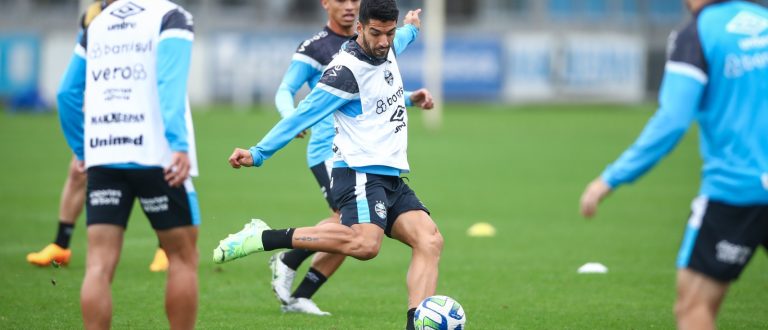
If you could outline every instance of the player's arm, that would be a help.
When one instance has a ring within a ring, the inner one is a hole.
[[[422,88],[415,91],[405,91],[404,95],[405,101],[405,105],[408,107],[413,106],[417,106],[425,110],[431,110],[434,106],[434,102],[431,94],[426,88]]]
[[[290,116],[295,110],[294,103],[295,95],[300,88],[316,74],[323,71],[323,66],[318,62],[312,58],[297,51],[293,56],[288,68],[275,95],[275,104],[282,118]]]
[[[632,182],[644,174],[673,149],[683,136],[694,119],[708,80],[705,61],[696,30],[686,29],[681,32],[675,43],[675,47],[666,65],[659,97],[660,107],[647,124],[635,142],[613,163],[608,166],[599,177],[589,185],[582,196],[581,203],[582,215],[591,216],[595,213],[597,205],[610,191],[625,183]]]
[[[632,182],[644,174],[675,147],[687,130],[694,118],[706,83],[706,77],[696,78],[676,70],[689,70],[685,68],[676,67],[680,63],[667,63],[660,96],[660,108],[649,121],[640,135],[633,145],[620,156],[617,161],[607,167],[600,177],[613,189],[622,184]]]
[[[190,67],[192,47],[194,38],[192,22],[182,10],[172,10],[163,19],[157,50],[157,83],[161,114],[165,129],[165,135],[172,151],[184,152],[188,151],[188,146],[185,116],[186,108],[187,84]]]
[[[395,55],[400,55],[409,45],[415,41],[418,35],[420,27],[420,20],[418,16],[422,9],[413,10],[408,12],[404,20],[405,25],[397,29],[393,43],[393,47],[395,51]]]
[[[182,183],[187,178],[189,169],[189,162],[186,156],[189,146],[185,115],[187,104],[187,84],[190,67],[192,47],[194,37],[192,16],[180,8],[168,13],[163,17],[157,50],[157,84],[161,115],[165,129],[165,136],[174,155],[166,177],[172,187]]]
[[[307,129],[353,100],[359,99],[359,92],[357,84],[350,70],[342,66],[337,66],[326,70],[318,84],[298,106],[294,114],[283,119],[275,125],[259,143],[248,150],[236,149],[229,159],[230,165],[235,168],[243,166],[261,166],[266,159],[285,146],[300,132]]]
[[[84,159],[84,116],[83,109],[86,72],[86,66],[87,30],[83,30],[79,35],[79,39],[75,47],[74,52],[62,79],[57,94],[57,99],[60,123],[67,142],[79,161]]]

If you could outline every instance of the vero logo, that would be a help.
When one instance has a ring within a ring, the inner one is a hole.
[[[741,11],[726,25],[726,32],[751,36],[756,36],[760,34],[768,28],[768,19],[746,11]]]
[[[129,1],[128,3],[111,11],[110,14],[123,20],[128,17],[139,14],[145,10],[144,8],[137,5]]]

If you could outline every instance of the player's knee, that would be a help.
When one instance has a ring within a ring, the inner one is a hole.
[[[199,260],[199,252],[194,244],[187,244],[179,246],[175,245],[164,246],[164,251],[169,261],[169,264],[174,263],[181,267],[197,268]]]
[[[419,250],[426,254],[434,256],[439,257],[442,251],[444,244],[444,239],[442,235],[436,226],[432,226],[421,231],[417,238],[415,243],[414,248]]]
[[[696,299],[693,295],[695,294],[691,288],[686,285],[682,285],[678,284],[677,294],[677,298],[674,305],[674,314],[678,320],[685,318],[689,314],[697,309],[697,303],[701,303],[700,299]]]
[[[436,227],[435,230],[426,236],[424,240],[426,246],[426,250],[431,254],[439,257],[443,249],[444,241],[443,237]]]
[[[85,184],[87,176],[86,173],[79,171],[73,161],[73,163],[70,167],[68,173],[69,179],[70,179],[72,183],[80,185],[81,184]]]
[[[700,306],[697,306],[695,302],[691,300],[687,299],[681,299],[679,296],[675,303],[674,308],[674,313],[677,321],[685,323],[693,315],[697,314],[698,311],[700,311]]]
[[[107,262],[94,262],[92,261],[87,264],[86,269],[86,276],[93,278],[101,279],[106,280],[110,282],[113,277],[115,266]]]
[[[331,216],[331,217],[322,220],[318,223],[317,224],[318,226],[321,225],[332,223],[336,224],[340,223],[339,219],[340,218]]]
[[[199,261],[199,256],[198,251],[195,250],[191,251],[186,251],[179,253],[170,253],[166,252],[168,258],[169,264],[179,268],[188,269],[192,270],[197,269]]]
[[[375,243],[370,241],[361,236],[359,236],[354,239],[349,255],[357,259],[362,260],[369,260],[374,258],[378,255],[380,248],[380,244]]]

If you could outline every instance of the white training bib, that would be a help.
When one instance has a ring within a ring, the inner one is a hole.
[[[165,167],[170,164],[172,152],[165,136],[165,127],[161,116],[158,92],[157,62],[157,45],[160,39],[162,19],[167,13],[180,7],[166,0],[119,0],[107,7],[88,27],[87,33],[85,102],[88,106],[85,115],[85,131],[84,142],[86,167],[125,163],[135,163],[140,165]],[[187,101],[185,117],[189,147],[188,153],[191,163],[191,175],[197,176],[196,151],[190,109]]]
[[[394,51],[390,50],[386,61],[378,66],[358,59],[347,51],[343,51],[329,64],[329,68],[338,65],[347,67],[355,77],[359,90],[362,113],[354,117],[349,116],[337,111],[334,115],[337,134],[334,139],[336,159],[345,161],[350,167],[374,166],[375,165],[393,167],[405,172],[409,171],[407,156],[407,113],[405,105],[403,84]]]

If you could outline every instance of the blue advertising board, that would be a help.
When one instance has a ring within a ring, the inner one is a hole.
[[[38,37],[24,34],[0,34],[0,96],[7,97],[15,97],[37,91],[39,80],[40,46],[40,41]]]
[[[448,35],[445,40],[443,52],[443,92],[446,99],[451,100],[477,100],[494,101],[499,99],[503,84],[504,73],[503,66],[503,44],[498,38],[483,38]],[[423,87],[424,46],[422,41],[417,41],[398,57],[398,63],[400,67],[406,89],[412,90]]]

